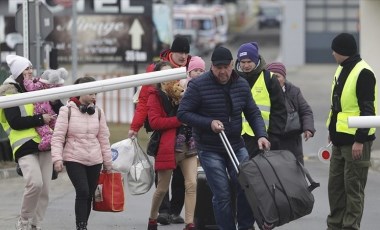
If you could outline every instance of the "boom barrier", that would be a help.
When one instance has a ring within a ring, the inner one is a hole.
[[[146,85],[168,81],[182,79],[186,78],[186,70],[185,66],[180,68],[177,68],[165,70],[120,77],[116,78],[102,80],[98,80],[94,82],[83,83],[81,84],[71,85],[48,89],[11,95],[0,97],[0,108],[6,108],[32,103],[45,101],[49,101],[77,96],[102,92],[121,89],[140,86],[141,85]]]

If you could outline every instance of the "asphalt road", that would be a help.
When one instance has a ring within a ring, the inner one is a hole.
[[[127,186],[125,186],[126,201],[125,204],[125,211],[118,213],[92,212],[89,222],[89,229],[94,230],[116,230],[123,229],[132,230],[130,229],[142,230],[146,229],[152,195],[154,190],[152,189],[146,194],[137,196],[133,196],[129,194]],[[313,193],[315,198],[314,208],[311,214],[280,227],[275,228],[281,230],[320,230],[326,228],[325,219],[329,212],[327,196],[327,188],[328,164],[322,163],[315,159],[309,159],[305,164],[314,180],[321,183],[321,187],[316,189]],[[43,229],[56,230],[69,230],[74,229],[74,205],[75,193],[66,173],[59,175],[58,179],[52,182],[51,197]],[[23,191],[23,181],[21,177],[9,178],[11,179],[0,180],[0,229],[5,230],[9,230],[14,229],[14,225],[17,219]],[[366,191],[364,216],[362,222],[362,229],[367,229],[369,230],[378,229],[380,211],[378,207],[380,200],[378,193],[380,189],[379,173],[371,170],[369,174]],[[164,230],[174,230],[183,229],[183,224],[176,225],[160,226],[159,229]]]

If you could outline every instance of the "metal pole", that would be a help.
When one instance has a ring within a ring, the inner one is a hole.
[[[77,76],[77,34],[77,0],[73,0],[72,7],[72,21],[73,19],[72,28],[71,45],[72,53],[72,82],[74,82]]]
[[[24,0],[23,5],[23,9],[22,7],[23,13],[22,11],[23,17],[23,55],[24,57],[29,59],[29,27],[28,14],[28,0]]]
[[[351,128],[371,128],[380,127],[380,116],[350,116],[352,117],[348,117],[348,127]]]
[[[32,63],[36,65],[35,68],[37,72],[37,76],[40,76],[41,72],[41,49],[40,51],[41,43],[40,24],[40,19],[39,8],[40,4],[39,0],[35,0],[35,14],[36,32],[36,36],[35,40],[36,48],[36,63]]]
[[[186,78],[186,70],[185,66],[180,68],[177,68],[133,75],[114,78],[79,84],[71,85],[23,93],[0,97],[0,108],[6,108],[32,103],[45,101],[49,101],[76,96],[121,89],[134,87],[142,85],[148,85],[161,82],[183,79]]]

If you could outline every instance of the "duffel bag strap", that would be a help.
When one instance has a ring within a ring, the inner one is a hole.
[[[308,189],[311,193],[315,188],[320,187],[320,183],[314,181],[309,172],[297,159],[297,164],[301,167],[308,180],[310,184],[308,188]]]

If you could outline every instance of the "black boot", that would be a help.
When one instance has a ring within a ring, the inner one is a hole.
[[[87,230],[87,222],[81,221],[82,222],[77,222],[76,225],[76,230]]]

